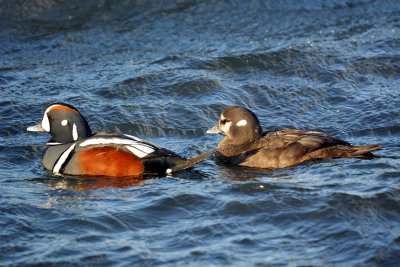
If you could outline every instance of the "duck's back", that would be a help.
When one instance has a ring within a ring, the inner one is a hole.
[[[316,131],[290,130],[279,130],[265,133],[257,142],[250,145],[240,154],[231,158],[232,163],[244,166],[253,167],[275,169],[292,166],[308,160],[328,158],[355,157],[371,157],[374,155],[369,152],[382,148],[378,145],[360,146],[353,146],[349,143],[340,139],[330,136],[325,133]]]

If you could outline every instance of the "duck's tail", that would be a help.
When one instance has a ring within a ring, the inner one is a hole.
[[[381,157],[378,155],[376,155],[371,152],[374,151],[378,150],[382,148],[382,146],[377,144],[372,144],[374,145],[360,146],[354,146],[352,147],[354,150],[352,157],[372,158]]]
[[[167,174],[168,174],[186,169],[190,168],[208,158],[218,151],[215,148],[214,150],[204,153],[201,154],[195,157],[190,158],[177,161],[175,165],[168,169],[167,170]]]

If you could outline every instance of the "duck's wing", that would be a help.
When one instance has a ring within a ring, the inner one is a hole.
[[[149,142],[147,142],[133,136],[124,135],[113,133],[99,132],[91,137],[79,143],[79,147],[85,148],[86,147],[101,146],[114,147],[125,150],[129,152],[142,159],[150,156],[153,154],[160,154],[163,149]]]
[[[123,143],[124,149],[128,149],[132,153],[141,158],[145,167],[146,174],[153,174],[162,175],[169,174],[186,169],[190,168],[208,158],[216,152],[215,150],[203,153],[191,158],[186,158],[170,150],[158,146],[152,143],[131,135],[111,133],[102,133],[99,135],[108,138],[114,138],[115,141]]]
[[[341,139],[333,137],[323,132],[317,131],[291,130],[277,130],[266,133],[261,140],[261,142],[264,147],[275,148],[284,147],[296,143],[300,145],[305,147],[309,152],[315,150],[327,147],[339,145],[350,146],[351,144]]]
[[[276,150],[274,151],[282,157],[291,158],[302,158],[302,160],[321,158],[355,157],[374,157],[376,156],[369,152],[383,148],[377,144],[361,146],[355,146],[341,139],[333,137],[323,132],[317,131],[289,130],[280,130],[267,133],[264,137],[260,139],[259,146],[260,149],[266,149],[270,151]]]

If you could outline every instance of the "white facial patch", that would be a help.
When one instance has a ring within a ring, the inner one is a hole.
[[[65,126],[69,123],[68,122],[67,120],[63,120],[62,122],[61,120],[61,125],[64,126]]]
[[[72,131],[73,139],[76,141],[78,139],[78,135],[77,128],[76,124],[74,122]]]
[[[220,128],[220,130],[224,133],[228,133],[230,128],[232,124],[232,122],[226,122],[225,124],[221,124],[219,128]]]
[[[50,124],[49,119],[47,113],[45,113],[42,120],[41,125],[43,129],[47,132],[50,132]]]
[[[236,126],[243,127],[241,126],[246,126],[247,124],[247,120],[243,119],[239,121],[236,123]]]

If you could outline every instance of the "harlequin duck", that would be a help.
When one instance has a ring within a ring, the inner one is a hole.
[[[123,177],[127,176],[132,177],[147,175],[164,175],[168,174],[191,167],[212,155],[216,151],[212,151],[200,155],[196,157],[187,159],[169,150],[162,148],[133,136],[114,133],[107,133],[101,132],[93,135],[86,120],[76,108],[70,105],[62,103],[57,103],[48,107],[44,113],[41,123],[35,126],[28,127],[27,131],[43,131],[47,132],[51,135],[51,139],[46,145],[43,160],[44,167],[56,175],[75,175],[90,176]]]
[[[381,145],[354,146],[347,142],[330,136],[325,133],[316,131],[292,130],[279,130],[263,133],[257,116],[247,108],[235,106],[231,106],[224,109],[216,126],[206,132],[209,133],[220,133],[225,135],[221,142],[219,143],[217,157],[223,161],[231,164],[252,167],[272,169],[277,169],[292,166],[313,159],[336,158],[369,157],[374,157],[371,151],[380,149]]]

